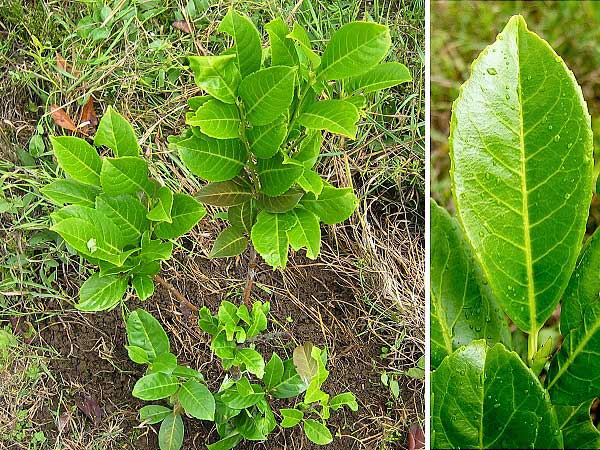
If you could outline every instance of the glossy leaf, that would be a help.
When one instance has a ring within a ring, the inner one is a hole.
[[[300,163],[293,160],[284,161],[282,155],[277,155],[269,159],[259,159],[257,166],[258,175],[261,185],[261,192],[269,196],[275,197],[284,194],[295,182],[304,170],[304,166]]]
[[[298,118],[299,123],[309,129],[325,130],[354,139],[356,136],[357,128],[356,124],[359,118],[359,113],[357,108],[352,103],[342,100],[322,100],[307,107]]]
[[[132,285],[135,290],[136,294],[142,301],[147,299],[153,295],[155,287],[152,277],[148,275],[135,275],[132,280]]]
[[[225,103],[234,104],[237,97],[237,92],[241,77],[236,61],[236,55],[221,55],[219,56],[192,56],[188,57],[190,68],[194,74],[196,84],[202,89],[215,98]]]
[[[209,181],[225,181],[233,178],[240,173],[248,157],[247,152],[242,143],[239,139],[229,139],[227,140],[193,136],[187,139],[172,144],[179,152],[183,161],[193,174]]]
[[[154,231],[156,237],[163,239],[172,239],[183,235],[192,229],[206,213],[205,208],[192,197],[186,194],[175,193],[173,197],[173,203],[171,215],[172,223],[161,222],[156,227]]]
[[[218,26],[218,31],[229,34],[233,39],[235,43],[233,51],[236,56],[236,63],[243,78],[256,71],[260,68],[262,56],[261,40],[258,32],[256,28],[246,16],[240,14],[231,8]]]
[[[156,400],[168,397],[174,394],[179,388],[179,381],[173,376],[160,372],[155,372],[144,376],[135,383],[132,393],[134,397],[144,400]]]
[[[279,17],[266,24],[265,27],[269,37],[271,52],[271,62],[273,66],[283,65],[284,66],[294,66],[298,64],[298,55],[293,40],[287,37],[289,33],[289,29],[281,17]]]
[[[302,175],[298,178],[297,182],[299,186],[307,192],[311,192],[314,193],[316,198],[321,194],[324,184],[323,180],[318,173],[312,170],[305,169]]]
[[[181,415],[172,413],[166,417],[161,424],[158,438],[160,450],[178,450],[182,447],[184,435],[184,424]]]
[[[432,431],[435,435],[432,448],[562,448],[562,440],[556,416],[546,393],[538,380],[515,353],[507,351],[501,343],[489,348],[482,339],[461,348],[445,359],[431,377],[432,401]]]
[[[311,197],[307,195],[301,200],[301,204],[307,209],[317,215],[323,223],[330,225],[344,221],[352,215],[359,201],[354,194],[352,188],[336,188],[329,186],[324,186],[321,193],[318,198]]]
[[[92,207],[94,206],[96,196],[100,193],[100,189],[94,186],[88,184],[84,184],[71,179],[59,179],[41,188],[39,191],[53,202],[59,205],[70,204]]]
[[[122,300],[127,288],[127,278],[119,275],[112,275],[101,277],[99,273],[95,273],[82,284],[79,294],[80,296],[79,303],[75,306],[82,311],[103,311],[112,309]]]
[[[555,406],[561,431],[563,436],[564,448],[573,449],[596,449],[600,448],[600,432],[592,420],[590,414],[590,410],[593,402],[587,401],[575,407],[567,406]]]
[[[117,158],[104,158],[102,165],[100,178],[103,190],[105,193],[113,195],[130,194],[136,194],[139,192],[144,192],[151,194],[154,190],[148,177],[148,167],[146,162],[142,158],[126,156]]]
[[[139,412],[140,417],[140,421],[147,424],[155,424],[160,422],[173,412],[172,410],[166,407],[159,405],[148,405],[141,408]]]
[[[535,334],[554,310],[565,288],[577,257],[585,229],[592,188],[592,135],[589,115],[579,87],[573,75],[546,42],[528,30],[522,17],[516,15],[509,22],[496,42],[483,51],[472,67],[472,74],[461,89],[461,93],[454,105],[451,123],[450,148],[453,161],[452,181],[457,212],[467,237],[499,303],[520,329]]]
[[[271,394],[276,398],[293,398],[306,391],[308,384],[297,372],[292,359],[284,360],[284,370],[280,381],[272,387]]]
[[[305,434],[309,440],[316,444],[321,445],[326,445],[332,442],[333,438],[328,428],[322,423],[316,420],[312,419],[308,419],[304,421],[304,430]]]
[[[268,124],[260,126],[255,126],[247,130],[246,134],[253,154],[259,158],[266,159],[270,158],[276,154],[283,143],[287,133],[287,124],[283,117],[281,117]]]
[[[340,409],[343,406],[348,406],[351,410],[356,412],[358,409],[358,404],[355,397],[353,393],[349,392],[344,392],[346,393],[339,394],[332,398],[330,402],[330,407],[334,410]]]
[[[510,343],[507,322],[489,292],[484,287],[480,272],[463,237],[457,221],[448,214],[448,212],[431,201],[430,206],[431,236],[430,281],[431,285],[431,316],[430,323],[431,363],[434,368],[438,366],[444,358],[458,348],[474,340],[487,338],[490,345],[496,342]]]
[[[267,264],[274,268],[280,267],[285,268],[287,261],[289,239],[288,238],[287,231],[295,225],[295,218],[288,213],[284,214],[272,214],[262,210],[258,215],[251,232],[251,240],[256,250],[263,258]]]
[[[355,76],[368,71],[385,57],[391,45],[391,40],[389,30],[386,26],[369,22],[351,22],[341,27],[331,38],[322,56],[320,70],[318,76],[320,80],[335,80]]]
[[[262,379],[264,375],[265,365],[264,361],[262,357],[257,351],[250,348],[242,348],[236,352],[236,360],[245,365],[247,371],[257,376],[257,378]]]
[[[157,195],[158,201],[154,207],[147,213],[147,217],[149,220],[161,222],[162,221],[172,223],[172,219],[171,215],[173,203],[173,193],[169,188],[165,186],[161,186],[158,191]]]
[[[146,209],[137,197],[130,195],[118,195],[114,196],[102,194],[96,198],[96,210],[111,220],[118,228],[126,242],[134,245],[138,245],[139,239],[145,230],[149,228],[149,223],[146,217]]]
[[[236,256],[244,252],[247,247],[247,239],[243,234],[243,230],[234,227],[224,228],[218,236],[214,243],[209,256],[211,258],[218,258]]]
[[[320,131],[310,130],[300,144],[298,152],[293,155],[292,159],[300,162],[304,165],[305,169],[309,169],[314,166],[319,156],[322,143],[322,134]]]
[[[281,380],[283,376],[284,368],[283,362],[279,356],[274,352],[265,367],[265,371],[263,381],[267,389],[271,389],[278,384]]]
[[[397,62],[389,62],[387,63],[379,64],[363,74],[349,78],[345,87],[350,92],[361,91],[365,93],[369,93],[384,89],[413,80],[410,72],[406,66]]]
[[[279,411],[282,416],[282,420],[280,424],[282,428],[290,428],[296,426],[300,422],[301,422],[304,417],[304,413],[297,409],[293,409],[284,408]]]
[[[100,173],[102,166],[102,161],[96,150],[84,140],[76,137],[68,136],[50,136],[54,154],[59,165],[70,178],[81,183],[100,186]]]
[[[250,189],[246,184],[232,180],[214,183],[210,183],[202,187],[196,194],[196,198],[205,204],[224,207],[231,206],[240,205],[248,201],[252,198],[252,193]]]
[[[128,340],[129,344],[144,349],[147,353],[149,361],[153,361],[158,355],[170,352],[170,345],[169,340],[164,330],[156,318],[142,309],[138,309],[130,313],[126,324]]]
[[[259,195],[257,200],[260,207],[271,213],[284,213],[292,210],[296,206],[303,195],[303,191],[297,188],[292,188],[281,195],[273,197],[266,195]]]
[[[561,405],[577,406],[581,403],[596,398],[600,392],[600,380],[597,375],[600,365],[598,350],[600,346],[600,305],[598,301],[600,290],[600,279],[597,274],[600,267],[600,232],[596,231],[586,243],[564,294],[561,313],[560,331],[564,338],[560,350],[552,362],[548,375],[548,387],[553,403]]]
[[[242,204],[231,207],[228,211],[228,218],[232,226],[239,228],[250,234],[252,228],[255,222],[256,216],[258,212],[257,206],[255,200],[251,200]]]
[[[318,67],[321,63],[321,58],[312,48],[310,39],[306,31],[302,26],[297,23],[294,23],[292,30],[287,36],[288,37],[296,42],[297,46],[299,47],[300,53],[304,58],[307,64],[311,66],[313,69]]]
[[[217,100],[210,100],[199,107],[194,115],[186,119],[186,123],[192,126],[199,127],[202,132],[208,136],[219,139],[230,139],[239,137],[240,121],[237,105],[224,103]]]
[[[215,412],[215,401],[212,394],[205,385],[193,380],[189,380],[181,385],[181,387],[178,393],[178,399],[187,414],[200,420],[214,420]]]
[[[253,125],[265,125],[274,121],[289,108],[293,98],[296,74],[296,68],[285,66],[276,66],[263,69],[248,76],[241,83],[239,89],[239,94],[244,102],[246,108],[245,112],[248,119]]]
[[[124,156],[138,156],[140,153],[140,148],[132,125],[121,115],[114,110],[111,105],[109,106],[100,121],[98,127],[94,140],[95,146],[105,146],[114,151],[115,155],[119,157]]]
[[[288,232],[289,243],[293,249],[297,251],[301,248],[306,248],[306,254],[309,259],[316,259],[320,251],[321,237],[321,233],[319,219],[314,213],[302,208],[296,208],[289,213],[296,217],[296,224]]]

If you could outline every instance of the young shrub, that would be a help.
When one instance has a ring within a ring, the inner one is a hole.
[[[55,180],[40,190],[50,200],[61,207],[51,214],[53,224],[50,229],[58,233],[71,249],[98,267],[97,271],[82,284],[77,308],[83,311],[109,310],[119,304],[131,284],[139,299],[145,300],[153,294],[154,288],[153,276],[160,272],[160,261],[171,258],[172,244],[169,240],[185,234],[205,215],[205,208],[188,194],[177,193],[149,178],[147,162],[140,156],[140,148],[131,125],[110,106],[99,124],[93,143],[98,147],[104,146],[111,150],[111,156],[104,156],[84,139],[71,136],[54,136],[50,138],[56,160],[67,177]]]
[[[431,203],[431,302],[432,432],[434,448],[600,448],[600,434],[590,418],[590,404],[600,393],[598,353],[600,349],[600,316],[597,299],[600,292],[600,239],[597,232],[582,246],[593,187],[593,155],[590,117],[579,86],[570,70],[546,42],[528,30],[522,17],[516,16],[474,62],[470,78],[465,82],[453,107],[450,137],[452,165],[451,175],[457,218]],[[538,343],[541,329],[561,302],[560,331],[563,337],[559,351],[550,338]],[[511,341],[505,314],[517,328]],[[521,351],[517,337],[527,333],[527,346]]]
[[[214,421],[220,440],[206,446],[210,450],[231,450],[244,440],[265,441],[277,426],[277,419],[271,404],[271,399],[296,399],[294,408],[281,409],[277,414],[281,419],[280,426],[286,428],[301,424],[308,439],[317,444],[323,445],[332,441],[332,435],[326,425],[331,410],[337,410],[346,405],[354,412],[359,408],[353,393],[347,392],[331,398],[320,389],[328,377],[326,351],[309,344],[296,348],[292,358],[283,360],[274,352],[267,364],[252,342],[268,336],[261,335],[267,328],[268,303],[255,302],[250,310],[244,305],[236,306],[225,300],[215,316],[205,307],[200,310],[199,327],[211,336],[211,348],[227,372],[217,392],[211,393],[205,385],[203,378],[197,371],[178,365],[175,356],[170,353],[169,342],[160,324],[148,313],[142,310],[132,312],[127,322],[129,356],[135,362],[148,365],[147,373],[134,385],[133,395],[143,400],[166,400],[170,406],[149,405],[140,409],[140,420],[148,425],[162,421],[159,433],[159,447],[163,450],[177,450],[182,446],[184,431],[182,414],[201,420]],[[304,393],[304,400],[298,399]]]
[[[230,9],[217,30],[232,37],[233,46],[221,54],[213,56],[192,56],[188,58],[196,83],[206,94],[189,100],[190,109],[185,122],[191,127],[182,137],[170,137],[170,143],[193,174],[210,182],[196,194],[203,203],[226,208],[229,225],[217,238],[211,253],[211,257],[227,257],[241,254],[248,246],[248,236],[254,248],[270,266],[286,268],[289,246],[296,250],[305,248],[307,257],[314,259],[319,255],[321,240],[320,223],[336,224],[349,218],[358,204],[351,187],[335,187],[321,177],[316,170],[324,133],[326,137],[338,135],[355,140],[358,130],[357,125],[370,93],[412,80],[408,69],[398,62],[380,63],[387,54],[391,44],[388,27],[370,22],[355,22],[344,25],[333,36],[321,55],[315,51],[305,30],[295,22],[291,31],[281,17],[270,22],[265,27],[269,40],[269,56],[264,58],[260,35],[250,19]]]

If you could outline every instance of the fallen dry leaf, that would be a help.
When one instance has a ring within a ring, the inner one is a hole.
[[[100,423],[103,415],[104,415],[102,408],[98,404],[94,398],[88,394],[84,394],[79,398],[75,399],[76,406],[96,425]]]
[[[98,119],[95,110],[93,98],[90,94],[90,96],[85,104],[82,109],[79,121],[79,127],[83,132],[87,133],[88,127],[95,128],[98,124]]]
[[[410,450],[416,450],[425,448],[425,438],[424,433],[421,427],[417,424],[413,424],[409,429],[408,448]]]
[[[174,21],[172,25],[173,25],[173,27],[182,31],[188,34],[192,34],[192,30],[190,25],[187,21],[183,20],[179,20],[181,21]]]
[[[51,116],[54,120],[56,124],[63,128],[74,132],[77,128],[73,121],[63,108],[57,105],[53,104],[51,107]]]
[[[58,68],[62,70],[70,73],[71,69],[62,55],[58,52],[56,52],[56,64]]]

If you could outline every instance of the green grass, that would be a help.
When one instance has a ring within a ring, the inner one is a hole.
[[[523,15],[530,29],[547,40],[574,73],[583,90],[593,121],[596,149],[600,148],[600,79],[598,75],[600,68],[600,10],[596,1],[590,1],[431,1],[431,29],[436,31],[431,35],[431,106],[432,118],[431,191],[436,200],[445,205],[450,205],[449,164],[447,139],[448,135],[451,104],[458,95],[458,89],[468,76],[471,63],[484,48],[495,40],[496,35],[505,25],[510,17],[515,14]]]

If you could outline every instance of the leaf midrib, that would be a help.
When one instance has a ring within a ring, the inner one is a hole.
[[[256,99],[253,105],[248,109],[247,114],[249,116],[255,111],[258,106],[262,106],[261,104],[267,96],[271,94],[277,87],[288,79],[290,75],[294,74],[294,70],[292,68],[288,73],[277,82],[269,89]],[[286,66],[281,66],[284,67]],[[264,69],[267,70],[269,69]],[[260,72],[255,72],[258,73]]]

